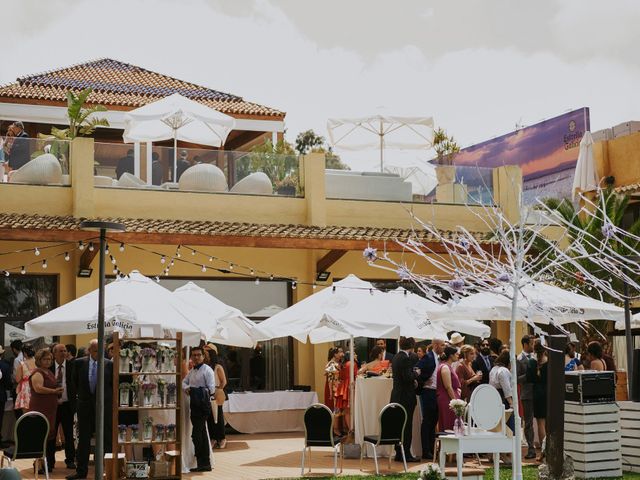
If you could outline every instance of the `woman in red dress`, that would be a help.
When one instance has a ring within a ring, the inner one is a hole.
[[[55,458],[55,423],[59,397],[64,391],[63,387],[59,386],[55,376],[50,369],[53,361],[53,354],[47,349],[41,349],[35,355],[35,364],[37,368],[30,376],[29,381],[31,392],[29,411],[35,411],[43,414],[47,419],[49,423],[49,433],[47,441],[47,455],[49,471],[53,470],[53,462]]]
[[[352,362],[349,357],[349,351],[343,355],[345,361],[340,371],[340,380],[337,388],[335,397],[336,397],[335,408],[343,414],[344,425],[342,425],[343,431],[349,432],[351,423],[350,422],[350,390],[351,380],[349,375]],[[358,373],[357,356],[354,363],[353,361],[353,375],[352,379],[355,380]]]

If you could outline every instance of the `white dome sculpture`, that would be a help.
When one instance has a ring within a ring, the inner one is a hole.
[[[255,172],[242,179],[233,186],[230,191],[231,193],[242,194],[271,195],[273,194],[273,186],[271,181],[265,173],[261,172]]]
[[[15,183],[41,185],[62,184],[62,170],[58,159],[52,154],[45,153],[33,159],[12,173],[10,179],[11,183]]]
[[[110,177],[106,176],[102,176],[96,175],[92,178],[94,178],[94,186],[99,187],[110,187],[115,186],[114,184],[115,180]]]
[[[144,181],[129,172],[124,172],[120,177],[117,182],[117,186],[121,187],[136,188],[144,188],[146,185]]]
[[[179,190],[184,191],[219,192],[227,192],[227,183],[226,178],[222,170],[215,165],[202,163],[192,166],[183,172],[179,179]]]

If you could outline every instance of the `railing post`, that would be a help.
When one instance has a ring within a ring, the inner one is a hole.
[[[73,216],[85,218],[90,218],[94,216],[94,140],[91,138],[76,138],[71,142],[70,153],[70,161],[71,181],[73,204]]]
[[[318,226],[326,226],[327,221],[326,202],[325,175],[325,153],[311,153],[300,157],[301,169],[303,173],[304,189],[306,203],[307,221],[308,224]]]

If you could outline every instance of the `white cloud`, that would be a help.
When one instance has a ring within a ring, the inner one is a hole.
[[[83,0],[72,2],[10,2],[0,35],[4,47],[0,73],[0,83],[12,81],[18,76],[105,56],[114,58],[242,96],[248,99],[287,111],[288,138],[309,127],[324,135],[327,117],[371,114],[383,105],[389,113],[431,115],[466,145],[512,130],[516,122],[530,124],[580,106],[591,106],[594,130],[638,117],[639,101],[635,91],[640,81],[640,67],[635,49],[640,36],[636,27],[640,14],[631,0],[606,8],[602,2],[572,1],[531,2],[522,7],[503,0],[477,2],[409,2],[400,10],[395,2],[327,0],[315,3],[283,0],[232,1],[196,0],[177,2],[159,0],[94,2]]]

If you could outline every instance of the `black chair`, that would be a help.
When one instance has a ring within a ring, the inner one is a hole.
[[[305,441],[302,452],[302,458],[301,475],[304,475],[305,459],[305,450],[309,449],[309,464],[311,459],[311,447],[331,447],[334,451],[334,477],[337,473],[337,462],[338,450],[340,447],[341,464],[340,471],[342,474],[343,468],[344,453],[342,449],[341,439],[334,436],[333,431],[334,415],[328,407],[322,404],[316,403],[307,408],[304,415],[305,437]],[[309,472],[311,471],[311,467],[309,467]]]
[[[32,411],[24,414],[16,420],[14,431],[14,446],[8,448],[3,450],[3,455],[0,461],[0,468],[4,467],[4,459],[8,459],[10,468],[16,459],[27,459],[32,458],[42,460],[46,479],[49,480],[47,459],[46,456],[46,445],[50,427],[47,418],[41,413]],[[37,462],[34,465],[34,475],[37,480],[38,468]]]
[[[407,421],[407,413],[404,407],[397,403],[391,403],[383,407],[379,415],[379,435],[365,435],[363,438],[364,444],[361,450],[360,463],[360,468],[362,471],[362,462],[367,443],[372,446],[376,471],[376,475],[379,475],[379,470],[377,456],[376,447],[382,445],[399,445],[403,460],[404,467],[404,471],[407,472],[407,465],[403,445],[404,432]],[[391,457],[393,454],[393,447],[389,456],[389,469],[391,469]]]

